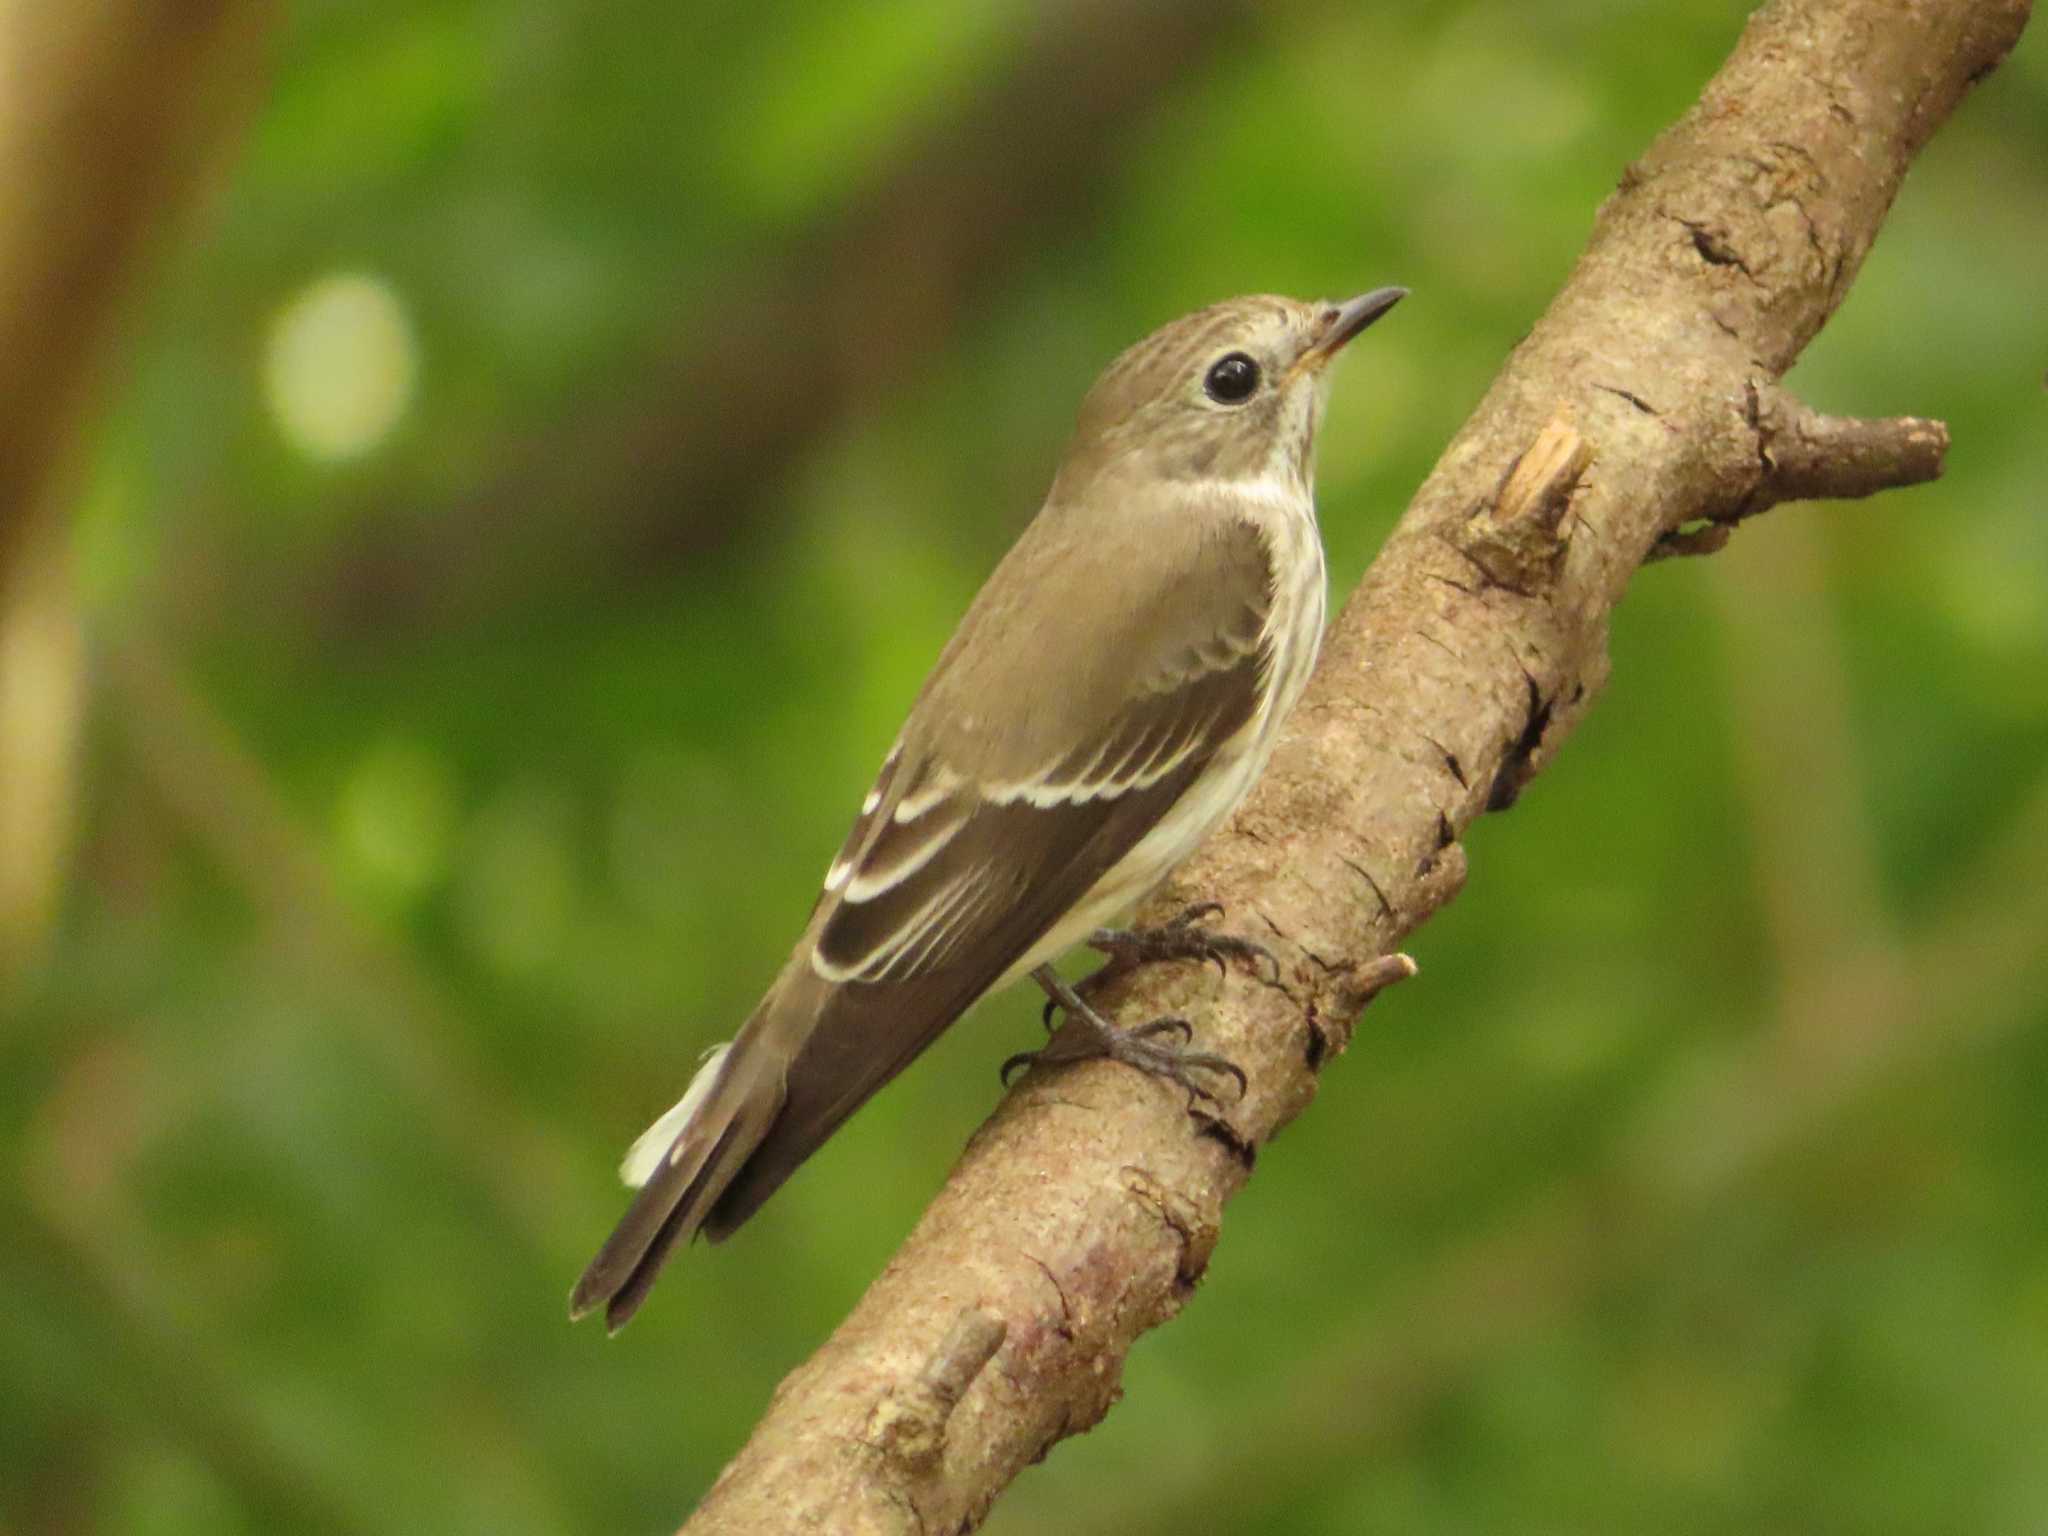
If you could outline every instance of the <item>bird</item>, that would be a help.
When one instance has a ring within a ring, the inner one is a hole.
[[[1106,1055],[1213,1097],[1196,1074],[1244,1075],[1224,1058],[1191,1050],[1191,1027],[1176,1018],[1120,1030],[1052,970],[1052,960],[1087,940],[1111,956],[1107,971],[1159,957],[1263,953],[1255,944],[1201,927],[1213,904],[1149,931],[1105,927],[1150,892],[1240,803],[1262,770],[1312,668],[1325,622],[1326,573],[1313,493],[1313,453],[1332,359],[1408,292],[1390,285],[1339,303],[1256,295],[1220,302],[1170,322],[1114,359],[1085,396],[1044,504],[965,611],[887,753],[789,959],[731,1042],[708,1053],[682,1099],[632,1145],[620,1175],[638,1194],[571,1292],[571,1318],[602,1308],[614,1334],[640,1308],[670,1252],[700,1233],[716,1243],[732,1233],[855,1111],[981,998],[1029,974],[1069,1021],[1050,1045],[1004,1066]]]

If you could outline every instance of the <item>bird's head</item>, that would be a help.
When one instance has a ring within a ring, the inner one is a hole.
[[[1175,320],[1130,348],[1108,366],[1083,402],[1062,475],[1096,473],[1111,468],[1165,480],[1260,481],[1307,491],[1314,435],[1320,418],[1326,366],[1347,343],[1407,295],[1401,287],[1383,287],[1344,302],[1307,302],[1264,294],[1228,300]]]

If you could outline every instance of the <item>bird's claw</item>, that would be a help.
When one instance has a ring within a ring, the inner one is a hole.
[[[1048,996],[1041,1015],[1045,1028],[1053,1031],[1055,1008],[1065,1011],[1068,1027],[1040,1050],[1015,1054],[1002,1063],[999,1076],[1006,1087],[1019,1069],[1106,1057],[1175,1083],[1189,1091],[1191,1110],[1200,1100],[1220,1106],[1223,1100],[1195,1075],[1203,1072],[1234,1077],[1240,1099],[1248,1089],[1247,1075],[1234,1063],[1220,1055],[1192,1050],[1193,1026],[1184,1018],[1166,1015],[1125,1030],[1112,1025],[1089,1005],[1088,996],[1109,980],[1153,960],[1194,959],[1213,962],[1225,972],[1227,959],[1265,960],[1278,978],[1278,962],[1262,945],[1233,935],[1213,933],[1200,926],[1205,919],[1223,914],[1221,903],[1206,901],[1191,905],[1168,922],[1154,929],[1098,929],[1088,943],[1108,956],[1104,966],[1077,984],[1066,983],[1046,965],[1032,972]],[[1177,1042],[1160,1038],[1177,1034]]]
[[[1184,1018],[1177,1016],[1163,1016],[1132,1028],[1126,1032],[1144,1040],[1160,1034],[1179,1033],[1182,1047],[1191,1046],[1193,1033],[1192,1025]]]
[[[1014,1054],[1002,1064],[1000,1076],[1006,1087],[1017,1070],[1034,1065],[1055,1065],[1105,1056],[1171,1081],[1189,1091],[1191,1111],[1199,1100],[1222,1106],[1220,1097],[1194,1075],[1203,1071],[1235,1077],[1240,1100],[1248,1089],[1248,1078],[1241,1068],[1221,1055],[1191,1050],[1194,1026],[1185,1018],[1167,1015],[1124,1030],[1109,1023],[1047,965],[1032,973],[1048,995],[1048,1013],[1055,1004],[1067,1013],[1067,1027],[1041,1050]],[[1178,1043],[1158,1038],[1178,1034]]]
[[[1198,1101],[1221,1106],[1223,1101],[1215,1091],[1195,1075],[1204,1071],[1236,1079],[1238,1099],[1248,1090],[1248,1078],[1242,1069],[1222,1055],[1191,1050],[1192,1027],[1186,1019],[1168,1016],[1126,1030],[1104,1025],[1106,1032],[1098,1036],[1091,1029],[1078,1047],[1056,1049],[1052,1046],[1013,1055],[1002,1064],[1000,1076],[1006,1088],[1015,1072],[1036,1065],[1058,1065],[1101,1057],[1120,1062],[1173,1083],[1189,1092],[1191,1110]],[[1179,1044],[1163,1043],[1156,1036],[1176,1033],[1182,1038]]]
[[[1106,956],[1106,963],[1077,987],[1084,995],[1110,979],[1150,962],[1190,959],[1214,963],[1221,974],[1227,974],[1227,961],[1234,958],[1253,964],[1264,962],[1271,974],[1261,978],[1271,985],[1279,982],[1279,962],[1265,946],[1240,936],[1212,932],[1201,926],[1206,919],[1222,915],[1225,909],[1216,901],[1203,901],[1191,905],[1166,923],[1153,928],[1097,929],[1087,943]]]

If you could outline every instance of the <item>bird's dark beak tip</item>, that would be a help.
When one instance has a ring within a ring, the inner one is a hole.
[[[1403,286],[1385,286],[1360,295],[1336,307],[1328,329],[1319,343],[1319,350],[1333,354],[1410,294]]]
[[[1384,286],[1328,308],[1323,330],[1304,354],[1304,360],[1317,368],[1327,365],[1352,339],[1384,315],[1409,294],[1409,289],[1399,286]]]

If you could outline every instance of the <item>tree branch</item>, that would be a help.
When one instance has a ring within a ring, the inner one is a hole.
[[[1759,391],[1752,413],[1765,471],[1744,515],[1796,499],[1851,499],[1938,479],[1949,440],[1947,428],[1942,422],[1912,417],[1873,420],[1832,416],[1817,412],[1781,390]]]
[[[1649,559],[1714,553],[1726,545],[1736,523],[1788,501],[1807,499],[1855,499],[1936,479],[1941,473],[1950,438],[1945,423],[1917,417],[1870,419],[1831,416],[1816,411],[1779,386],[1752,383],[1746,417],[1756,435],[1760,468],[1754,487],[1742,505],[1724,517],[1664,534],[1650,552]]]
[[[756,1432],[685,1529],[699,1533],[817,1528],[886,1534],[971,1528],[1017,1471],[1107,1412],[1135,1336],[1177,1313],[1208,1263],[1226,1201],[1247,1179],[1256,1150],[1314,1099],[1318,1068],[1346,1043],[1363,1004],[1405,966],[1387,952],[1457,892],[1466,874],[1460,835],[1484,811],[1505,807],[1569,734],[1605,679],[1607,618],[1638,567],[1682,530],[1726,527],[1790,495],[1855,494],[1926,478],[1938,468],[1943,436],[1931,423],[1834,423],[1780,397],[1776,382],[1843,298],[1913,157],[1976,81],[1996,67],[2026,24],[2028,0],[1776,0],[1759,12],[1703,99],[1623,177],[1571,279],[1441,459],[1333,628],[1318,672],[1262,782],[1239,814],[1154,900],[1160,914],[1210,896],[1281,958],[1280,987],[1189,966],[1143,969],[1105,995],[1125,1023],[1171,1011],[1198,1019],[1202,1043],[1246,1067],[1251,1087],[1226,1118],[1192,1134],[1181,1093],[1102,1062],[1029,1076],[982,1129],[903,1248],[831,1340],[786,1380]],[[938,1447],[912,1458],[889,1452],[877,1405],[913,1393],[965,1314],[999,1320],[1001,1341],[940,1423]]]

